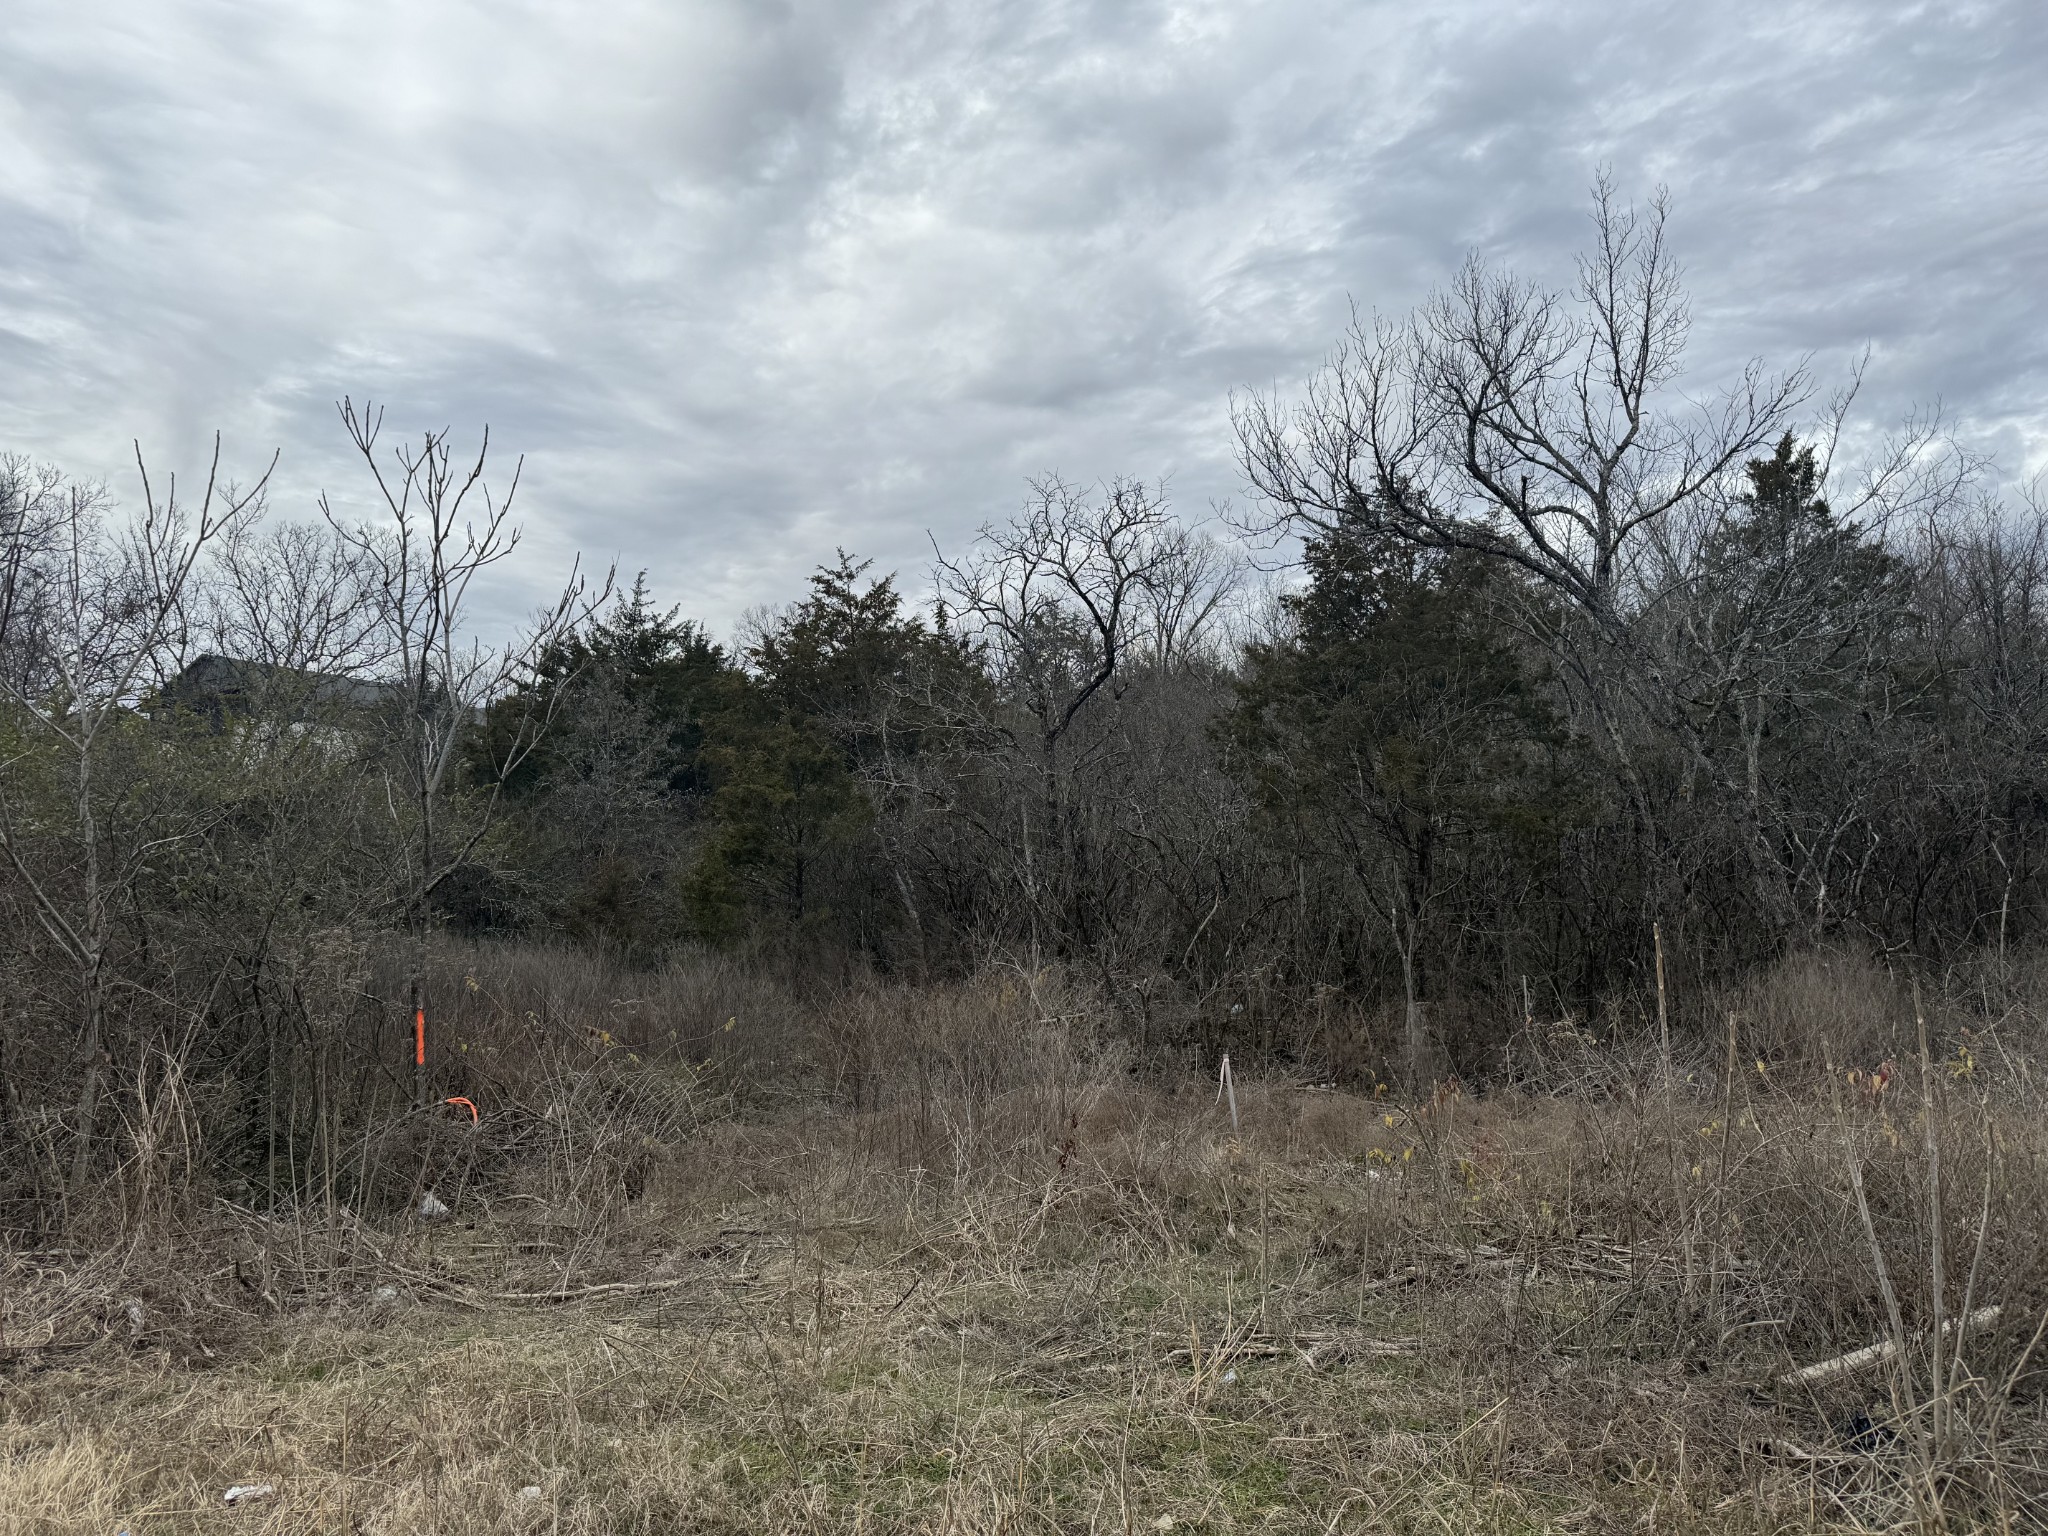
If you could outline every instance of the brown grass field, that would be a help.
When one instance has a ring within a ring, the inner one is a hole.
[[[458,1115],[360,1146],[359,1215],[334,1194],[271,1213],[230,1192],[187,1193],[178,1128],[203,1121],[204,1088],[135,1116],[136,1162],[72,1239],[0,1254],[0,1529],[10,1536],[488,1532],[1739,1532],[2047,1529],[2048,1107],[2014,1021],[1969,1032],[1947,1014],[1889,1082],[1785,1059],[1661,1063],[1651,1038],[1554,1023],[1522,1033],[1516,1086],[1413,1101],[1266,1075],[1239,1080],[1237,1133],[1210,1077],[1138,1072],[1077,1010],[991,987],[845,1000],[803,1048],[809,1087],[762,1088],[766,1045],[711,1061],[586,1026],[499,1069],[481,1128]],[[500,1015],[557,1025],[486,984],[465,1024],[485,1056]],[[408,1215],[429,1182],[453,1209],[438,1223]],[[1880,1349],[1797,1381],[1786,1374],[1876,1344]],[[224,1490],[254,1482],[275,1491],[231,1508]]]

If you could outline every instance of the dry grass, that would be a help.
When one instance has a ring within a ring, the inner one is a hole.
[[[118,1251],[16,1253],[0,1261],[0,1531],[30,1533],[342,1532],[1033,1531],[2038,1530],[2048,1479],[2041,1359],[2026,1344],[2048,1301],[2048,1124],[2026,1078],[1959,1036],[1933,1073],[1952,1316],[1983,1233],[1970,1304],[2003,1306],[1998,1322],[1967,1337],[1940,1445],[1928,1451],[1929,1189],[1915,1068],[1880,1093],[1758,1073],[1698,1073],[1671,1108],[1630,1053],[1560,1026],[1520,1045],[1523,1091],[1410,1105],[1275,1081],[1243,1084],[1241,1139],[1203,1082],[1135,1078],[1072,1002],[996,982],[977,994],[852,994],[826,1018],[778,1020],[778,1049],[802,1052],[809,1089],[750,1097],[719,1069],[580,1035],[586,1056],[535,1049],[522,1090],[532,1123],[466,1163],[432,1142],[450,1224],[311,1206],[286,1218],[219,1201],[138,1226]],[[1887,1313],[1846,1170],[1853,1151],[1907,1331],[1904,1369],[1852,1371],[1806,1390],[1776,1384],[1783,1370],[1887,1337]],[[225,1487],[270,1481],[274,1497],[231,1511]]]

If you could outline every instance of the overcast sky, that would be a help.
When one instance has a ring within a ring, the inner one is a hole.
[[[1165,476],[1184,515],[1238,493],[1227,415],[1232,388],[1290,388],[1337,338],[1350,303],[1402,311],[1473,248],[1565,281],[1601,163],[1635,196],[1667,183],[1697,314],[1689,383],[1707,390],[1755,352],[1836,378],[1867,343],[1873,421],[1937,399],[2012,480],[2048,466],[2048,27],[2040,0],[1954,5],[1295,0],[1206,3],[781,3],[777,0],[240,0],[0,0],[0,443],[131,489],[128,440],[190,475],[213,428],[245,469],[283,449],[275,506],[304,515],[318,489],[360,494],[332,409],[343,392],[390,402],[390,430],[491,425],[495,443],[526,454],[525,547],[501,602],[528,604],[572,556],[649,571],[657,594],[724,629],[749,605],[787,599],[842,544],[920,582],[932,535],[949,550],[1020,503],[1029,474]]]

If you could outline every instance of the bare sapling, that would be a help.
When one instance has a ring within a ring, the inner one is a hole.
[[[1927,1431],[1929,1465],[1940,1465],[1947,1454],[1947,1420],[1949,1399],[1944,1361],[1947,1328],[1945,1260],[1940,1151],[1928,1030],[1918,977],[1914,977],[1913,992],[1922,1095],[1930,1277],[1933,1326],[1930,1334],[1932,1357]]]
[[[594,587],[575,565],[558,596],[521,633],[498,645],[488,644],[476,631],[470,603],[477,578],[512,555],[522,532],[510,519],[524,461],[518,459],[501,493],[486,481],[491,441],[486,427],[474,456],[457,459],[448,430],[430,431],[379,455],[383,408],[345,398],[336,407],[351,443],[368,468],[385,516],[378,524],[345,523],[323,492],[320,512],[358,560],[374,618],[371,634],[389,681],[389,809],[398,853],[388,896],[411,938],[414,960],[406,994],[412,1023],[430,1003],[424,994],[424,946],[436,894],[472,857],[493,823],[505,781],[538,746],[568,690],[525,690],[529,706],[505,731],[481,732],[487,709],[513,693],[545,656],[565,654],[564,641],[610,597],[615,572]],[[454,782],[463,753],[481,738],[492,758],[481,794],[457,796]],[[412,1062],[415,1109],[431,1102],[424,1050]]]
[[[514,553],[522,531],[509,520],[524,463],[517,460],[503,493],[494,493],[485,478],[491,443],[486,429],[473,459],[455,460],[450,432],[433,431],[393,449],[387,462],[377,451],[384,411],[367,400],[360,409],[346,398],[337,406],[350,441],[369,469],[387,519],[379,525],[344,523],[323,493],[321,513],[362,559],[376,620],[374,633],[395,689],[396,764],[412,820],[395,896],[407,921],[417,929],[435,892],[471,855],[488,828],[501,782],[534,750],[549,721],[543,713],[521,718],[495,752],[492,784],[479,811],[457,821],[448,806],[451,775],[485,708],[504,696],[609,597],[612,572],[595,589],[574,566],[561,592],[522,633],[499,645],[488,645],[475,631],[469,603],[476,578]],[[536,708],[551,709],[562,692],[555,689]]]

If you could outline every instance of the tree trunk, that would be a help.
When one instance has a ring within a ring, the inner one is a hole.
[[[76,1108],[76,1137],[67,1191],[74,1197],[81,1193],[89,1174],[95,1142],[105,1053],[102,1035],[102,1018],[97,976],[93,973],[87,980],[86,1018],[82,1041],[79,1097]]]
[[[1397,917],[1394,926],[1394,937],[1401,964],[1404,990],[1404,1040],[1405,1070],[1410,1091],[1419,1097],[1433,1077],[1433,1053],[1430,1045],[1425,1006],[1418,996],[1415,949],[1415,930],[1412,923],[1404,927]]]

